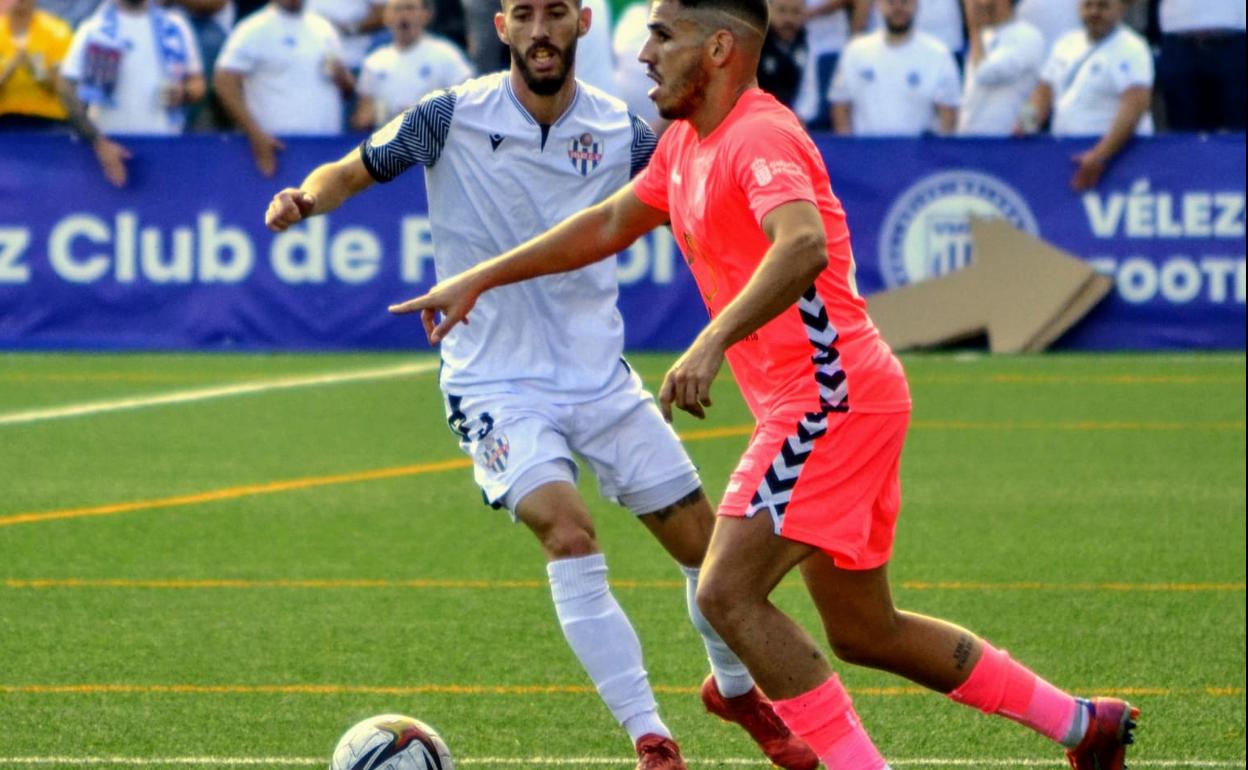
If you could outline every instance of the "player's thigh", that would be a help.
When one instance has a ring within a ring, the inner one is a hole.
[[[704,559],[714,527],[715,519],[710,503],[700,484],[696,489],[668,505],[639,516],[639,520],[673,558],[683,566],[692,567],[700,566]]]
[[[837,566],[832,555],[817,551],[799,565],[802,578],[817,609],[829,638],[834,644],[839,636],[846,634],[863,634],[872,635],[888,631],[895,624],[896,616],[888,575],[887,564],[868,570],[852,570]]]
[[[691,495],[702,485],[695,466],[672,428],[662,417],[652,396],[644,390],[639,377],[634,373],[626,382],[590,402],[577,406],[568,433],[570,446],[584,458],[596,475],[602,496],[624,505],[636,515],[642,516],[667,508]]]
[[[528,527],[537,538],[549,560],[583,556],[599,552],[595,530],[588,510],[575,485],[567,481],[556,481],[543,484],[530,491],[515,503],[513,510],[517,519]]]

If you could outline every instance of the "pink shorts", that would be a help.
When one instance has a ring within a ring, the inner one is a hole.
[[[900,506],[899,462],[910,417],[909,412],[880,414],[850,412],[777,418],[758,425],[746,451],[731,478],[718,512],[722,516],[751,517],[764,510],[772,519],[777,535],[814,546],[831,556],[838,567],[856,570],[875,569],[891,558],[896,521]]]

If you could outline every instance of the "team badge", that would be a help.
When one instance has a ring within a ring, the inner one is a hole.
[[[595,139],[590,133],[586,132],[569,142],[568,156],[573,166],[582,176],[586,176],[597,167],[603,158],[604,150],[603,143]]]
[[[951,273],[972,263],[972,218],[999,218],[1032,235],[1039,235],[1038,223],[1025,198],[1007,182],[995,176],[971,169],[955,169],[935,173],[917,181],[894,200],[884,219],[879,236],[879,265],[886,286],[890,288],[918,282]]]
[[[502,473],[506,468],[510,449],[510,445],[506,436],[500,432],[494,432],[481,440],[475,454],[475,461],[484,468],[495,473]]]

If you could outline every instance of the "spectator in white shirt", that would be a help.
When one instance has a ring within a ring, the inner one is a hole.
[[[431,13],[427,5],[430,0],[389,0],[386,7],[386,24],[393,37],[393,43],[374,51],[364,60],[358,84],[358,98],[352,119],[352,127],[358,130],[379,127],[414,104],[429,92],[450,87],[471,77],[473,73],[464,53],[451,42],[426,32]]]
[[[969,53],[966,66],[965,83],[958,128],[959,135],[998,136],[1010,135],[1018,123],[1020,111],[1036,86],[1045,57],[1044,37],[1035,27],[1017,18],[1015,10],[1018,0],[968,0],[968,22],[971,26]]]
[[[1079,11],[1080,0],[1020,0],[1017,7],[1017,14],[1019,18],[1033,25],[1045,36],[1045,56],[1048,56],[1057,40],[1070,32],[1082,29],[1082,24]]]
[[[268,6],[239,22],[229,37],[216,65],[215,87],[225,110],[248,137],[257,166],[263,175],[270,178],[277,170],[277,154],[283,147],[278,135],[321,135],[341,133],[343,126],[343,96],[353,93],[354,79],[343,63],[339,38],[330,22],[304,8],[304,0],[273,0]]]
[[[834,129],[839,134],[863,136],[919,136],[934,129],[941,134],[951,134],[956,126],[961,87],[956,63],[950,50],[937,39],[914,28],[916,0],[878,0],[884,28],[852,40],[841,56],[829,95]]]
[[[185,106],[203,96],[205,85],[197,43],[189,25],[181,15],[168,12],[148,0],[109,0],[78,27],[60,70],[61,77],[70,83],[78,99],[85,105],[91,121],[105,134],[171,135],[182,133],[185,123]]]
[[[1167,121],[1171,129],[1185,131],[1245,130],[1246,104],[1245,69],[1245,0],[1161,0],[1158,21],[1162,33],[1157,73],[1165,104]]]
[[[1067,34],[1057,42],[1041,73],[1041,80],[1033,93],[1019,130],[1032,132],[1052,116],[1052,132],[1054,136],[1101,137],[1094,147],[1075,156],[1076,171],[1071,184],[1078,192],[1090,189],[1098,183],[1110,161],[1121,151],[1135,134],[1151,134],[1153,129],[1149,111],[1154,77],[1152,55],[1145,40],[1122,23],[1126,10],[1126,0],[1081,0],[1080,9],[1084,29]]]

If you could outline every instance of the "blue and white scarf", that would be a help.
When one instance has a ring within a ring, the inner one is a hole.
[[[89,34],[85,48],[86,60],[83,75],[78,84],[78,97],[86,104],[114,107],[113,94],[119,78],[121,62],[127,51],[125,41],[120,36],[120,13],[116,0],[106,0],[96,14],[100,21]],[[149,0],[147,11],[164,79],[180,83],[186,75],[189,56],[187,48],[188,42],[181,27],[175,23],[169,14]],[[169,119],[180,126],[185,116],[179,108],[169,108]]]

